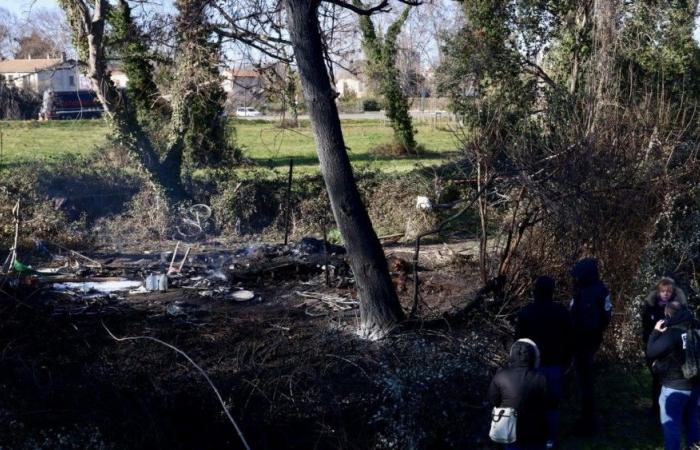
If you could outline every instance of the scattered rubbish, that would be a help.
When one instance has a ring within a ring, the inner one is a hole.
[[[247,290],[240,290],[230,293],[229,297],[235,301],[240,302],[244,302],[249,301],[255,298],[255,296],[254,292]]]
[[[178,241],[173,252],[172,259],[171,259],[169,267],[167,273],[170,274],[173,269],[173,267],[175,260],[176,259],[178,250],[180,245],[180,241]]]
[[[54,283],[52,286],[53,289],[59,291],[76,291],[86,293],[92,292],[109,293],[132,290],[142,286],[142,282],[123,279],[125,280],[113,281],[96,281],[76,282]]]
[[[129,293],[131,295],[145,294],[151,292],[144,286],[142,285],[137,288],[138,289],[130,290]]]
[[[296,244],[292,250],[292,253],[296,255],[322,255],[327,250],[328,254],[340,255],[345,254],[346,250],[344,247],[326,242],[322,240],[311,237],[304,237]]]
[[[21,275],[30,274],[35,272],[32,268],[32,267],[24,264],[17,259],[14,259],[12,266],[13,271]]]
[[[306,299],[299,307],[305,307],[305,313],[312,317],[324,316],[333,311],[340,312],[350,310],[359,307],[359,301],[354,299],[331,294],[326,294],[318,292],[307,292],[295,291],[296,295]]]
[[[181,213],[181,217],[179,219],[179,223],[176,227],[178,237],[187,241],[192,241],[200,239],[204,237],[211,226],[210,220],[212,213],[210,206],[202,204],[196,204]]]
[[[172,316],[177,316],[184,315],[185,313],[182,308],[174,303],[170,303],[166,308],[167,315],[168,314]]]
[[[150,274],[146,277],[145,286],[146,290],[153,291],[166,292],[168,288],[168,277],[164,274]]]
[[[416,199],[416,209],[426,211],[430,211],[434,208],[433,207],[432,203],[428,197],[424,196],[417,196]]]
[[[181,272],[186,261],[189,256],[191,251],[191,247],[188,247],[185,252],[184,256],[177,269],[174,266],[180,244],[180,242],[178,241],[174,250],[172,257],[167,273],[169,275],[177,274]]]

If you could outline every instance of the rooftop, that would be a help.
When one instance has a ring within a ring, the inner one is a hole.
[[[60,58],[47,58],[45,59],[9,59],[0,61],[0,73],[34,73],[51,68],[65,61]]]

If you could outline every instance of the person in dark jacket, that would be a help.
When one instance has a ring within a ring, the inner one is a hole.
[[[665,307],[671,301],[678,300],[683,306],[687,306],[687,299],[683,290],[678,287],[673,279],[664,276],[657,284],[655,288],[647,296],[644,308],[642,314],[642,336],[645,349],[648,342],[649,337],[657,322],[665,317]],[[651,388],[652,410],[652,416],[658,416],[659,412],[659,407],[658,400],[661,390],[661,384],[659,378],[652,369],[653,360],[647,359],[647,364],[651,372],[652,380]]]
[[[506,450],[540,450],[545,448],[547,437],[546,404],[546,379],[536,370],[539,363],[539,353],[536,345],[530,339],[521,339],[514,343],[510,351],[508,367],[498,371],[491,382],[488,393],[488,397],[493,406],[515,408],[517,415],[516,433],[517,439],[515,443],[505,445]]]
[[[516,339],[528,338],[535,342],[539,350],[541,358],[541,364],[539,370],[546,378],[548,395],[547,409],[548,431],[548,447],[553,447],[558,441],[559,421],[559,406],[562,390],[562,377],[565,369],[571,362],[571,322],[568,310],[562,304],[552,302],[556,282],[550,277],[543,276],[536,279],[533,289],[533,302],[522,309],[518,316],[516,324]]]
[[[698,401],[700,397],[700,382],[697,378],[693,379],[686,379],[683,374],[682,365],[685,359],[684,346],[684,336],[691,325],[696,326],[690,311],[676,300],[668,303],[665,309],[666,319],[658,321],[649,338],[646,350],[646,356],[654,361],[653,366],[655,372],[659,375],[662,387],[659,398],[660,420],[662,425],[666,450],[680,450],[681,442],[681,427],[685,426],[686,438],[686,445],[691,448],[700,442],[700,421],[698,415]]]
[[[612,311],[612,305],[608,288],[600,279],[597,260],[592,258],[585,258],[577,262],[571,272],[574,282],[574,294],[571,302],[572,336],[572,345],[574,364],[577,376],[581,398],[581,414],[575,430],[580,434],[587,435],[593,435],[597,428],[595,405],[594,378],[593,364],[595,355],[603,339],[603,334],[610,322]]]

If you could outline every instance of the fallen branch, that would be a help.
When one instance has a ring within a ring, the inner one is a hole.
[[[173,350],[185,358],[199,371],[209,384],[215,393],[226,415],[238,434],[246,450],[251,450],[241,430],[230,413],[220,393],[204,370],[189,357],[185,352],[170,344],[156,338],[149,336],[144,336],[124,337],[120,338],[114,335],[105,324],[103,321],[101,323],[103,327],[112,338],[117,341],[120,342],[132,340],[148,340],[156,342]]]

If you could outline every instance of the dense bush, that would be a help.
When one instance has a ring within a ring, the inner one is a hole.
[[[41,105],[41,98],[36,94],[30,91],[16,88],[14,85],[7,85],[0,77],[0,120],[28,120],[37,118]]]
[[[380,111],[382,106],[380,101],[376,99],[372,98],[367,98],[362,100],[362,107],[364,112],[371,112]]]

